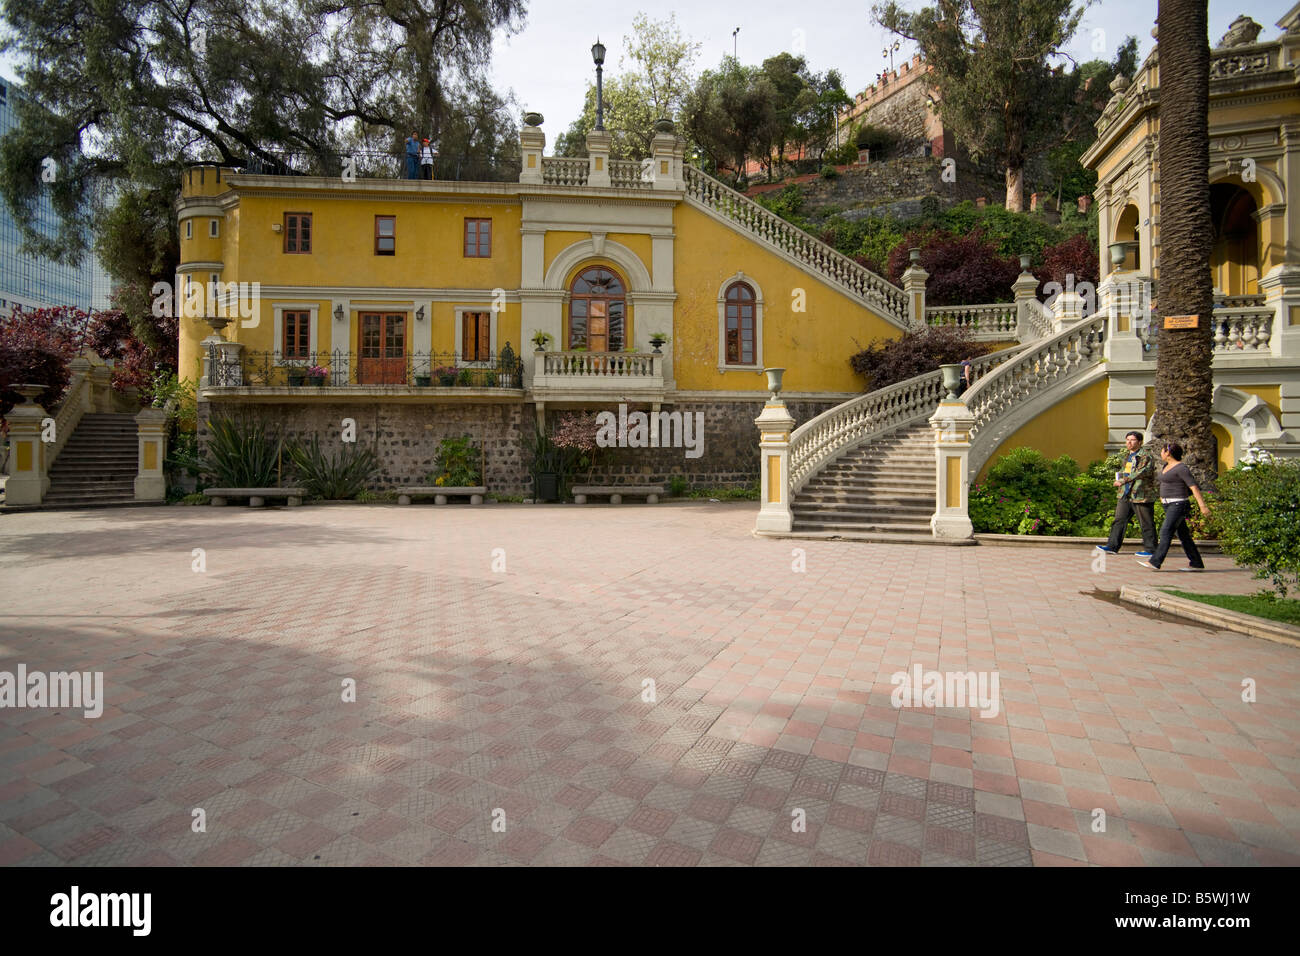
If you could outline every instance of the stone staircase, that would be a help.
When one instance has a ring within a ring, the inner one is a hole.
[[[42,505],[54,508],[134,505],[134,482],[137,474],[138,452],[137,424],[132,414],[86,413],[82,417],[49,472],[50,486]]]
[[[793,533],[866,540],[933,543],[930,521],[936,506],[934,433],[925,422],[897,429],[889,435],[856,448],[822,469],[792,498]]]

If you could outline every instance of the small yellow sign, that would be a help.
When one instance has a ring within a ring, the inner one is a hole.
[[[1163,327],[1166,329],[1194,329],[1198,327],[1199,315],[1170,315],[1164,317],[1164,323]]]

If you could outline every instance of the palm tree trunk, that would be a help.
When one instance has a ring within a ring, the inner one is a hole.
[[[1157,280],[1159,315],[1198,315],[1195,329],[1159,328],[1153,433],[1161,441],[1176,441],[1187,450],[1184,461],[1207,487],[1213,488],[1217,473],[1217,458],[1211,424],[1213,338],[1212,333],[1213,286],[1210,262],[1213,240],[1208,173],[1208,105],[1209,61],[1207,0],[1160,0],[1158,9],[1159,125],[1158,161],[1160,246]]]

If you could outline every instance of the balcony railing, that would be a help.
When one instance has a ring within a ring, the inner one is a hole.
[[[663,389],[663,355],[659,353],[557,351],[535,353],[533,387],[591,390],[630,388]]]
[[[522,389],[522,360],[518,357],[495,358],[484,361],[467,361],[458,353],[411,353],[394,357],[376,357],[343,350],[323,351],[289,359],[274,351],[243,351],[236,361],[216,346],[209,346],[209,385],[260,388],[318,387],[341,388],[381,388],[388,387],[444,389],[468,388],[485,389]]]
[[[245,173],[267,175],[337,177],[346,181],[357,179],[408,179],[405,154],[359,150],[349,152],[267,151],[263,154],[250,156],[241,169]],[[437,156],[433,164],[432,179],[446,181],[491,182],[507,182],[518,181],[519,166],[497,165],[451,156]]]
[[[966,327],[972,334],[972,339],[979,341],[1009,341],[1015,339],[1018,322],[1018,306],[1015,302],[990,304],[926,307],[926,322],[929,327],[948,326]]]

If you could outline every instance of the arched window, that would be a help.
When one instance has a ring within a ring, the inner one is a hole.
[[[755,312],[755,295],[753,290],[746,282],[733,282],[727,289],[725,296],[725,364],[751,366],[755,364],[756,319]]]
[[[583,348],[592,352],[619,351],[623,350],[625,335],[625,285],[618,275],[605,267],[593,267],[582,271],[572,283],[569,310],[568,349]]]

